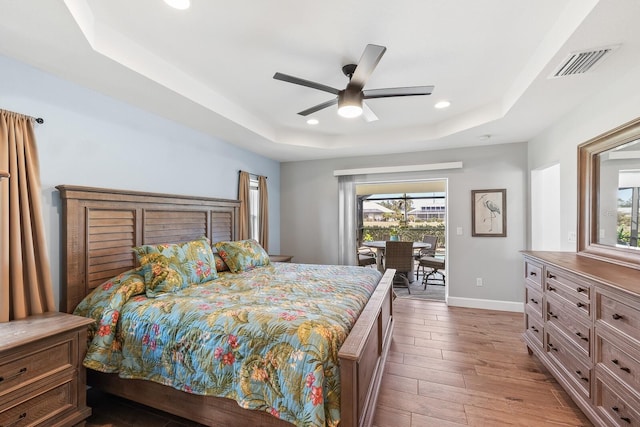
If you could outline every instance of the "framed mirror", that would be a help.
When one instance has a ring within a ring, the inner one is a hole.
[[[578,196],[578,252],[582,255],[594,257],[610,262],[640,269],[639,217],[640,213],[640,118],[633,121],[584,143],[578,147],[578,177],[579,181]]]

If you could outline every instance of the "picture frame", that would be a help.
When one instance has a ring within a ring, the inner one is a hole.
[[[507,218],[506,189],[488,189],[486,190],[472,190],[471,194],[472,212],[472,237],[507,237]]]

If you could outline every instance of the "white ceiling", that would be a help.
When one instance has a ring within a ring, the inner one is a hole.
[[[393,153],[527,141],[621,75],[637,68],[640,61],[640,1],[636,0],[347,0],[310,1],[306,0],[234,1],[192,0],[192,7],[184,12],[171,9],[161,0],[0,0],[0,53],[279,161]],[[405,86],[435,85],[433,95],[370,100],[366,102],[379,118],[376,122],[338,117],[335,106],[313,114],[321,123],[312,127],[297,112],[332,98],[332,94],[272,79],[276,71],[342,89],[348,81],[341,71],[343,65],[357,62],[368,43],[386,46],[387,50],[364,89]],[[621,46],[588,73],[555,79],[547,78],[571,52],[613,45]],[[434,103],[447,99],[453,104],[446,110],[433,109]]]

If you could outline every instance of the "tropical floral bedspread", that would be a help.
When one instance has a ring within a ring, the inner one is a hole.
[[[358,267],[279,263],[239,273],[222,272],[216,280],[152,298],[145,296],[144,276],[141,270],[131,270],[101,285],[76,308],[75,314],[93,318],[97,321],[89,334],[89,349],[83,365],[101,372],[119,373],[119,377],[150,380],[187,392],[235,399],[244,408],[261,410],[299,426],[334,426],[338,424],[340,413],[340,383],[338,351],[381,277],[379,271]]]

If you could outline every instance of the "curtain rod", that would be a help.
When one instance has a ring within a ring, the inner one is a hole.
[[[14,112],[7,110],[3,110],[12,113],[20,114],[21,115],[35,121],[35,122],[39,124],[43,124],[44,123],[44,119],[40,117],[36,117],[20,113]]]
[[[254,174],[256,173],[247,172],[250,176],[257,177],[261,176],[262,175]],[[239,174],[243,172],[242,170],[239,170]],[[266,176],[263,177],[266,179],[268,179],[268,177]]]

